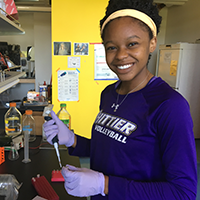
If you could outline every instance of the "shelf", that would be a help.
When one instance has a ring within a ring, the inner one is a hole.
[[[24,34],[25,32],[20,26],[20,24],[17,24],[12,21],[2,14],[0,12],[0,35],[9,35]]]
[[[4,92],[5,91],[10,88],[19,83],[19,78],[23,76],[24,74],[25,76],[25,72],[21,72],[9,71],[11,72],[7,72],[5,73],[11,75],[4,80],[6,81],[1,81],[0,84],[0,93]]]
[[[35,79],[24,78],[20,78],[19,81],[19,83],[34,83],[35,85]]]

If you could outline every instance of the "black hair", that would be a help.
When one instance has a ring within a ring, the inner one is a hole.
[[[113,13],[119,10],[126,9],[134,9],[142,12],[149,16],[154,22],[157,28],[157,34],[159,31],[160,26],[162,19],[162,18],[158,13],[158,9],[156,5],[157,4],[153,4],[153,0],[110,0],[106,9],[106,12],[104,18],[100,20],[100,28],[101,28],[105,20]],[[139,20],[138,21],[142,22],[139,24],[143,24],[149,31],[149,35],[151,40],[153,38],[153,34],[150,28],[144,23]],[[103,32],[101,36],[103,40],[104,35]]]

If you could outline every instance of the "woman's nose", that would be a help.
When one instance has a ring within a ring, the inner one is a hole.
[[[127,49],[123,48],[119,48],[117,51],[116,55],[116,59],[121,60],[123,60],[128,57],[128,54]]]

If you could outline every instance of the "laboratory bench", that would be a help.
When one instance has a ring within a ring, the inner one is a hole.
[[[8,159],[9,150],[5,152],[5,162],[0,165],[0,174],[10,174],[14,175],[18,182],[23,184],[19,190],[18,200],[31,200],[38,195],[36,191],[31,182],[31,179],[39,174],[40,176],[44,176],[53,188],[59,197],[59,200],[70,200],[87,199],[85,198],[75,197],[68,195],[64,187],[64,182],[51,182],[51,176],[53,170],[60,170],[58,160],[53,146],[48,144],[47,142],[43,141],[41,136],[37,136],[36,141],[29,143],[30,147],[29,152],[29,157],[32,161],[28,163],[23,163],[22,161],[24,158],[24,149],[22,148],[18,150],[19,156],[17,160],[12,161]],[[61,147],[60,150],[61,161],[63,166],[67,164],[73,165],[80,168],[80,163],[79,158],[74,156],[70,156],[66,147]],[[2,196],[0,196],[0,200],[5,198]]]
[[[48,144],[47,142],[43,141],[41,136],[37,136],[35,142],[30,142],[29,157],[31,160],[31,162],[26,164],[21,161],[24,159],[24,148],[18,150],[19,155],[18,159],[14,161],[10,161],[8,158],[9,151],[6,151],[5,156],[5,162],[0,165],[0,174],[13,174],[16,178],[18,182],[23,184],[19,190],[19,195],[18,200],[32,200],[37,194],[37,193],[31,182],[32,177],[36,177],[39,174],[46,177],[46,178],[56,192],[60,198],[60,200],[69,200],[88,199],[84,198],[75,197],[68,195],[64,188],[64,182],[51,182],[51,175],[53,170],[58,170],[60,169],[57,157],[53,146]],[[77,167],[89,167],[89,158],[79,158],[74,156],[70,156],[66,147],[61,145],[60,148],[61,161],[63,166],[67,164],[73,165]],[[197,156],[198,168],[198,177],[197,196],[196,200],[200,200],[200,139],[195,139]],[[2,196],[0,196],[0,200],[2,200],[5,198]],[[2,131],[0,134],[3,134]]]

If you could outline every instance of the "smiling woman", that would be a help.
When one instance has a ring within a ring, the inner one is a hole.
[[[193,124],[188,103],[183,97],[160,78],[155,76],[148,71],[147,67],[150,54],[155,50],[157,41],[157,35],[161,21],[157,7],[153,4],[153,0],[110,0],[106,12],[105,17],[100,21],[101,35],[103,43],[105,47],[107,64],[112,71],[117,74],[119,80],[112,84],[107,86],[101,93],[100,111],[97,116],[92,128],[92,139],[87,139],[72,133],[59,120],[53,112],[53,120],[44,124],[44,130],[49,141],[58,133],[59,143],[68,146],[70,155],[86,156],[90,156],[91,169],[77,168],[73,166],[67,166],[62,169],[62,173],[65,180],[65,188],[68,193],[74,196],[91,196],[92,200],[119,200],[123,199],[132,200],[174,200],[181,199],[195,200],[197,191],[197,165],[194,135],[193,134]],[[55,121],[57,125],[53,125]]]

